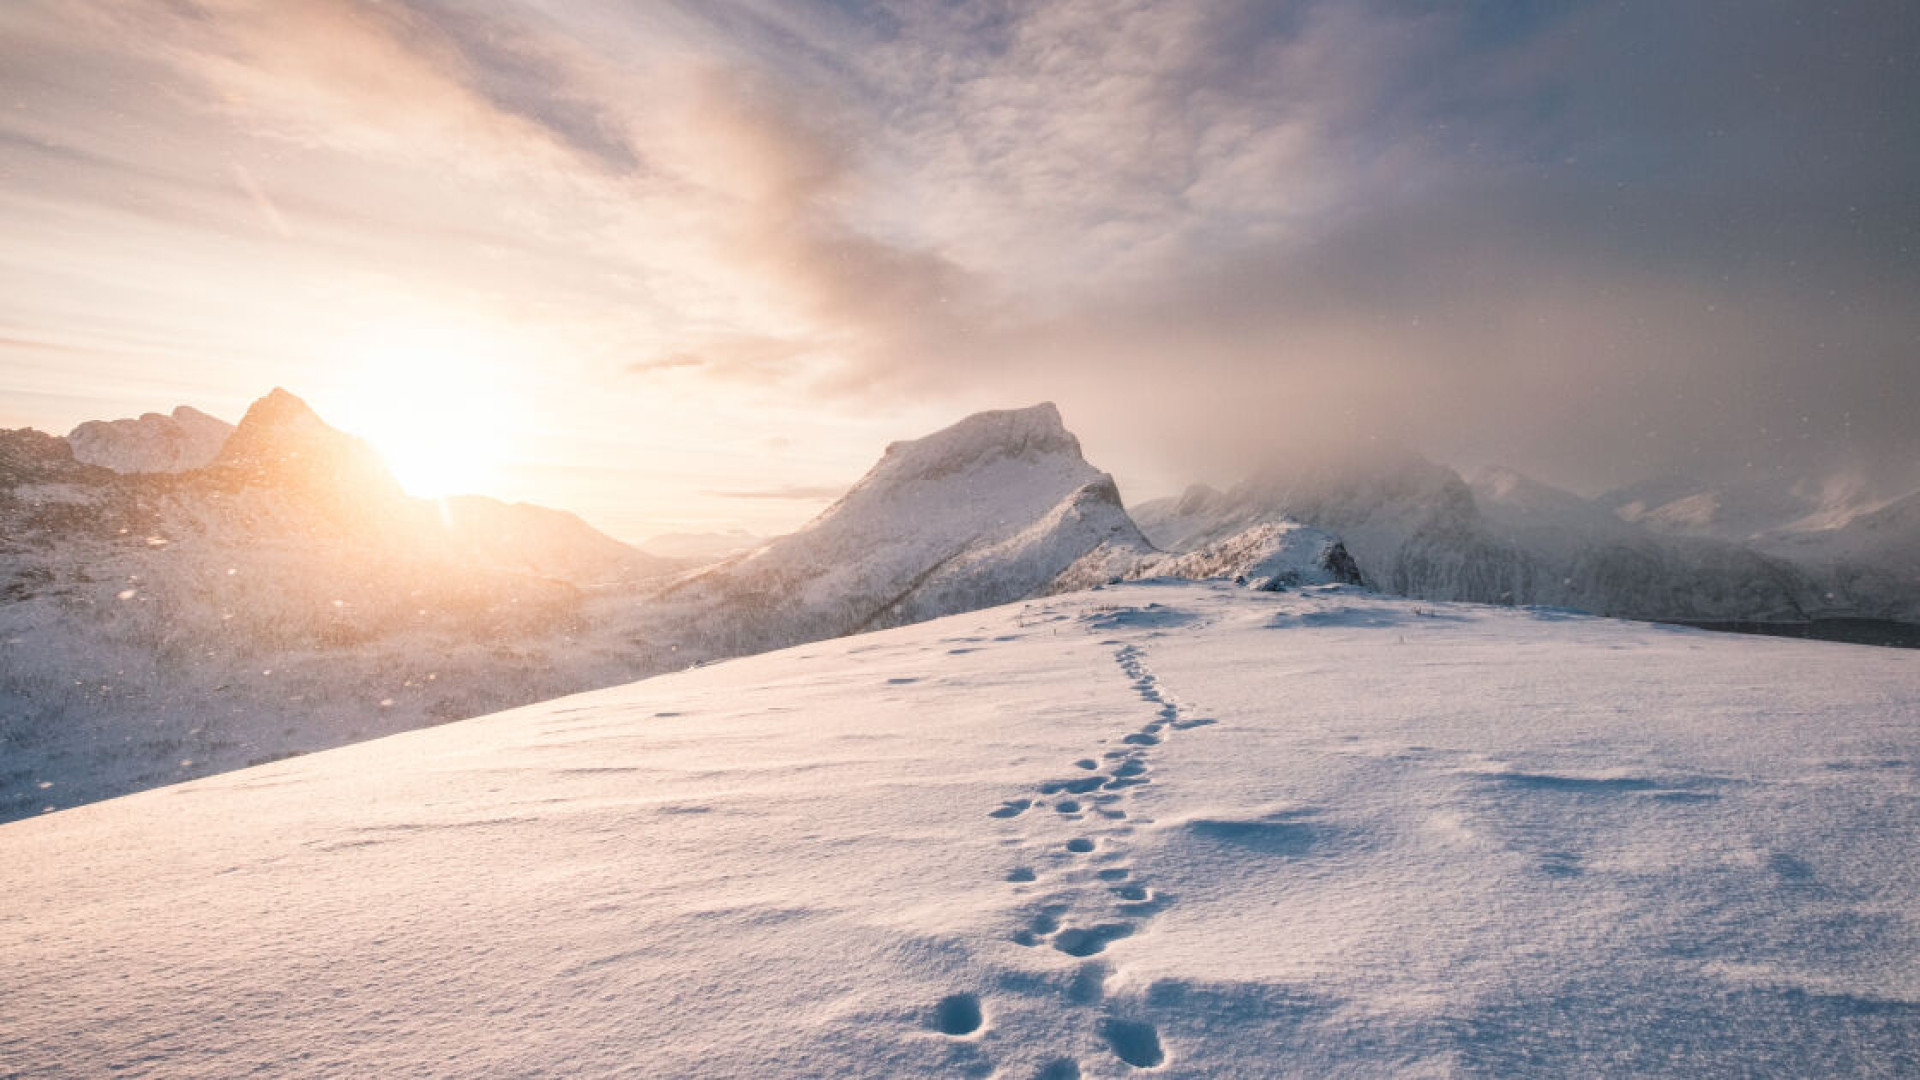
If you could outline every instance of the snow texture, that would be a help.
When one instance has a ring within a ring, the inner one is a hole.
[[[1037,600],[731,662],[0,825],[9,886],[0,892],[0,1074],[19,1077],[299,1075],[772,1077],[1699,1076],[1913,1075],[1920,1052],[1920,656],[1907,651],[1724,635],[1525,609],[1392,600],[1340,585],[1267,593],[1220,584],[1130,585]]]

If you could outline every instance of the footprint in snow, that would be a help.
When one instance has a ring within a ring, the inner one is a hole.
[[[1112,942],[1130,936],[1134,931],[1133,925],[1128,923],[1103,923],[1092,927],[1063,929],[1053,936],[1052,944],[1055,949],[1072,957],[1087,957],[1100,953]]]
[[[1102,1033],[1115,1055],[1128,1065],[1138,1068],[1155,1068],[1166,1060],[1155,1026],[1145,1022],[1109,1018],[1103,1026]]]
[[[1027,926],[1012,935],[1012,939],[1018,944],[1028,947],[1036,946],[1059,929],[1059,916],[1065,912],[1067,906],[1055,904],[1044,907],[1029,920]]]
[[[979,1000],[974,994],[960,993],[946,996],[934,1007],[933,1026],[941,1033],[949,1036],[962,1037],[975,1033],[982,1027],[984,1019]]]
[[[1003,819],[1016,817],[1032,806],[1032,801],[1027,799],[1014,799],[1005,801],[1002,806],[988,813],[989,817]]]
[[[1057,780],[1044,783],[1038,787],[1037,792],[1042,795],[1053,795],[1063,793],[1079,795],[1094,791],[1101,786],[1105,778],[1097,775],[1074,778],[1070,780]]]

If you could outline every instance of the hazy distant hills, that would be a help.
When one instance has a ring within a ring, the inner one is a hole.
[[[1562,606],[1645,619],[1792,620],[1839,614],[1920,621],[1920,496],[1849,516],[1835,529],[1773,529],[1750,543],[1656,530],[1675,515],[1635,514],[1497,469],[1473,479],[1406,451],[1260,474],[1226,492],[1196,486],[1181,498],[1125,507],[1111,477],[1086,461],[1053,405],[979,414],[924,438],[892,445],[863,480],[806,527],[703,566],[634,549],[565,512],[471,496],[430,501],[407,496],[369,446],[330,427],[293,395],[276,389],[232,428],[189,409],[78,429],[66,439],[27,430],[0,433],[0,818],[9,817],[628,680],[688,665],[1124,580],[1152,577],[1228,578],[1257,589],[1348,581],[1423,599]],[[739,536],[690,540],[725,547]]]
[[[1796,489],[1768,501],[1750,484],[1722,490],[1670,480],[1589,500],[1507,469],[1486,469],[1469,482],[1455,471],[1406,450],[1387,449],[1368,456],[1296,467],[1271,467],[1225,492],[1197,485],[1178,498],[1154,500],[1133,509],[1150,540],[1173,551],[1197,547],[1261,521],[1296,521],[1328,529],[1344,541],[1371,587],[1425,599],[1571,607],[1600,614],[1656,620],[1795,622],[1831,616],[1920,621],[1919,515],[1900,512],[1913,498],[1876,510]]]

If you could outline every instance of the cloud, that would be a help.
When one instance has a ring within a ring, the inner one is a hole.
[[[1036,3],[804,0],[472,5],[445,0],[104,0],[6,23],[0,94],[31,106],[0,117],[0,225],[0,332],[28,340],[83,340],[109,354],[263,356],[361,320],[424,312],[539,337],[541,373],[581,408],[707,399],[810,414],[809,435],[931,414],[1056,399],[1101,464],[1127,474],[1230,478],[1259,459],[1392,435],[1463,463],[1498,460],[1591,488],[1657,470],[1861,460],[1920,484],[1917,264],[1920,147],[1907,104],[1920,98],[1920,8],[1868,0],[1837,16],[1800,3],[1418,4],[1394,0],[1046,0]],[[798,459],[774,483],[820,486]]]
[[[1755,461],[1822,468],[1869,459],[1920,484],[1920,437],[1898,414],[1920,402],[1919,319],[1911,309],[1920,218],[1903,192],[1920,171],[1920,142],[1897,102],[1920,99],[1920,76],[1899,58],[1920,32],[1914,9],[1874,3],[1839,21],[1787,6],[1623,4],[1521,12],[1510,5],[1223,4],[1043,4],[985,20],[916,8],[907,33],[876,48],[865,72],[901,110],[868,138],[870,162],[900,161],[899,192],[878,197],[870,212],[897,229],[901,249],[932,251],[979,283],[994,304],[870,355],[884,368],[860,385],[1057,400],[1106,447],[1229,473],[1270,456],[1395,433],[1459,460],[1507,460],[1593,488],[1661,468],[1740,469]]]
[[[754,490],[716,490],[709,493],[715,496],[728,499],[817,501],[837,498],[846,492],[846,486],[824,485],[787,485],[773,488]]]
[[[733,378],[777,378],[785,374],[798,359],[807,355],[809,348],[805,343],[780,338],[751,335],[732,335],[704,340],[685,348],[628,364],[626,371],[638,375],[695,370],[703,375]]]
[[[591,73],[588,52],[528,12],[491,6],[485,11],[427,0],[184,0],[91,6],[86,15],[104,32],[204,83],[224,112],[261,133],[293,140],[399,155],[439,151],[464,142],[468,167],[487,168],[494,158],[554,157],[613,170],[635,169],[639,159],[616,114],[591,98],[583,78]]]

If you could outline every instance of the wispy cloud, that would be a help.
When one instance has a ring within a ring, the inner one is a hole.
[[[606,438],[634,425],[694,434],[673,403],[700,400],[723,413],[710,437],[749,446],[766,410],[806,409],[864,437],[882,422],[1051,397],[1122,472],[1233,474],[1257,457],[1389,432],[1463,459],[1499,458],[1592,486],[1654,468],[1845,456],[1920,471],[1915,248],[1920,150],[1905,103],[1920,99],[1920,12],[1877,0],[1832,15],[1795,3],[1410,4],[1389,0],[1050,0],[1038,3],[785,0],[463,4],[448,0],[31,0],[0,12],[0,92],[25,106],[0,115],[0,322],[12,335],[177,357],[231,396],[265,358],[379,319],[459,319],[526,339],[544,413],[624,402]],[[756,462],[802,490],[871,452],[849,438],[824,461]],[[687,499],[724,489],[684,480]]]
[[[711,491],[712,495],[726,499],[820,501],[834,499],[845,493],[846,486],[822,485],[787,485],[768,489],[722,490]]]

